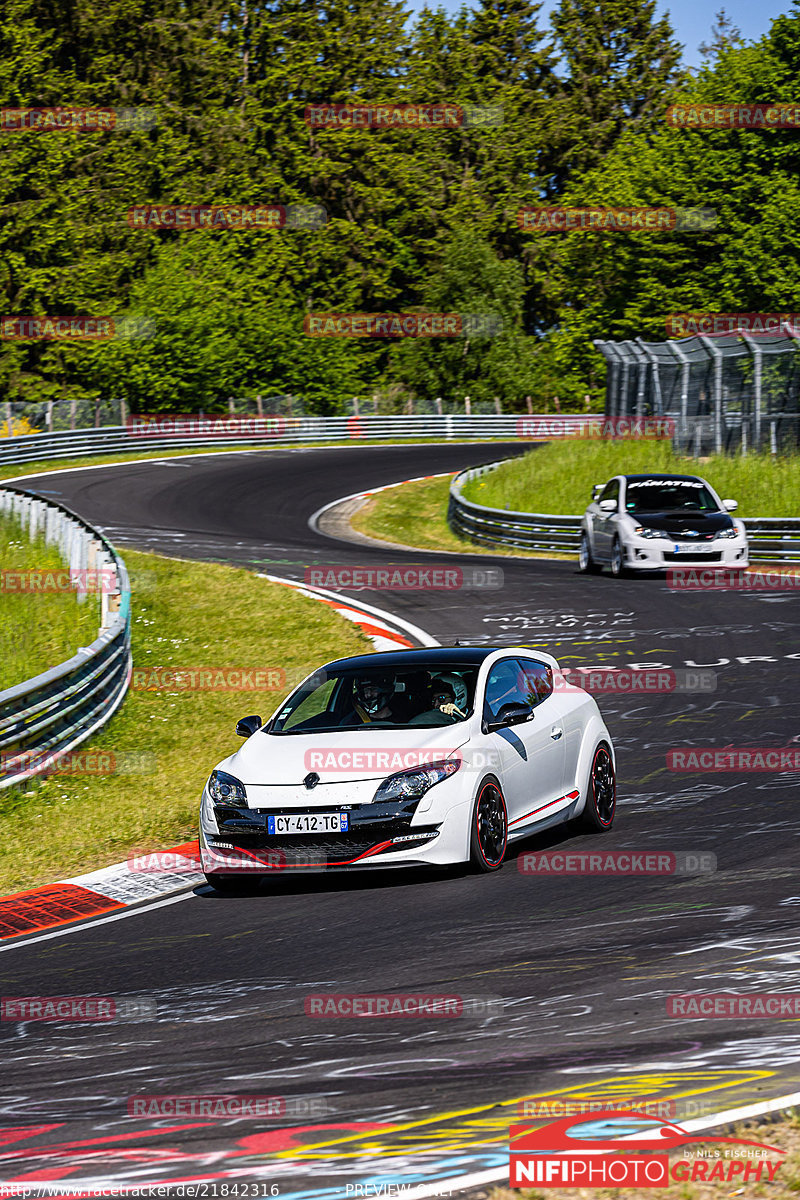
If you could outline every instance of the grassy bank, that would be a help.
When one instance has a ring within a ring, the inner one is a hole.
[[[476,554],[499,554],[531,558],[556,556],[544,556],[531,552],[501,548],[497,549],[476,545],[457,536],[450,528],[447,522],[448,497],[452,476],[404,484],[396,488],[390,488],[372,497],[351,519],[352,527],[368,536],[420,549]]]
[[[88,745],[94,750],[110,751],[119,762],[117,773],[104,776],[54,776],[0,792],[0,895],[66,877],[126,858],[130,848],[161,849],[196,836],[197,808],[203,784],[214,763],[242,744],[233,731],[237,718],[252,713],[268,716],[297,679],[325,660],[372,649],[365,635],[325,606],[241,569],[215,564],[185,562],[126,550],[124,557],[133,578],[133,668],[277,669],[285,674],[286,684],[269,691],[193,691],[171,686],[161,690],[130,690],[121,709]]]
[[[100,599],[98,594],[89,594],[81,605],[74,590],[22,592],[12,589],[26,584],[28,571],[44,574],[63,571],[65,563],[56,547],[46,546],[43,536],[31,541],[17,519],[5,516],[0,518],[0,567],[4,573],[0,580],[0,692],[72,657],[80,646],[89,644],[97,637],[100,620]],[[14,578],[17,572],[23,573],[21,579]]]
[[[768,455],[750,455],[746,458],[716,455],[704,460],[675,456],[669,442],[646,441],[612,442],[581,441],[575,442],[549,443],[505,464],[482,479],[473,480],[462,490],[465,498],[486,506],[521,511],[561,514],[582,514],[591,498],[592,486],[616,474],[654,471],[699,474],[708,480],[722,498],[733,498],[739,501],[738,516],[797,516],[800,511],[800,461],[796,458],[775,459]]]

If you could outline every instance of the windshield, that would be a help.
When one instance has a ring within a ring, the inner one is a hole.
[[[402,729],[410,727],[432,727],[459,723],[472,714],[475,683],[479,668],[476,664],[421,662],[416,659],[414,667],[380,668],[315,672],[285,704],[268,730],[270,734],[309,733],[361,728]]]
[[[718,506],[707,487],[701,481],[663,480],[634,481],[627,482],[626,495],[626,511],[630,513],[647,512],[653,513],[677,510],[682,512],[691,511],[714,512],[719,511]]]

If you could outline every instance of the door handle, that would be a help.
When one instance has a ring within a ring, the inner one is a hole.
[[[553,740],[557,740],[561,737],[563,733],[563,729],[560,727],[552,727],[550,736]]]

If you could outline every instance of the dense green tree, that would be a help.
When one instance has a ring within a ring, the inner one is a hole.
[[[480,324],[476,324],[477,331],[458,338],[412,339],[391,348],[391,376],[407,385],[417,397],[429,403],[438,397],[460,403],[467,394],[473,402],[493,403],[497,396],[506,410],[520,407],[520,399],[532,387],[533,338],[526,338],[522,330],[523,277],[519,263],[499,260],[489,245],[471,230],[457,232],[445,253],[442,266],[425,290],[425,311],[497,318],[497,333],[483,332]]]
[[[607,0],[601,5],[592,0],[561,0],[551,17],[564,72],[559,100],[555,110],[558,129],[552,163],[555,192],[559,192],[579,175],[599,165],[623,133],[653,129],[662,119],[665,100],[679,78],[681,47],[675,42],[668,16],[655,18],[656,0]]]

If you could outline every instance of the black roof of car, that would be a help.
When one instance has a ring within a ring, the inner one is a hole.
[[[415,660],[423,660],[427,663],[435,663],[443,667],[457,663],[472,665],[480,665],[486,657],[502,647],[453,646],[449,647],[415,648],[354,656],[332,661],[325,666],[329,669],[342,668],[370,671],[383,668],[407,667],[413,669]]]

